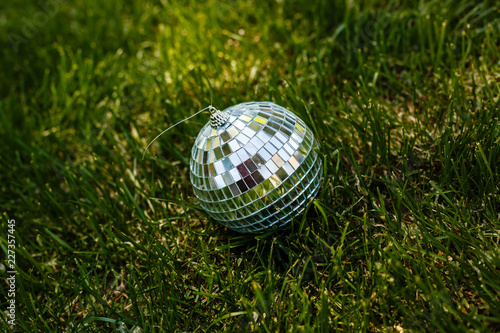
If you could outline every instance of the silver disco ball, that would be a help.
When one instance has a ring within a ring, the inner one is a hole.
[[[312,132],[301,119],[287,109],[270,102],[249,102],[232,106],[221,112],[211,107],[211,120],[201,130],[192,149],[190,165],[190,175],[195,194],[199,200],[202,207],[214,220],[235,231],[246,233],[255,233],[284,225],[303,212],[309,200],[316,195],[322,182],[322,161],[316,150],[318,146]]]

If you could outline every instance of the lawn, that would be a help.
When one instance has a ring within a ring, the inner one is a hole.
[[[24,0],[0,3],[0,214],[0,245],[5,255],[0,268],[2,281],[0,326],[6,331],[23,332],[333,332],[433,332],[500,332],[500,7],[496,1],[450,0],[407,1],[387,0],[168,1]],[[272,101],[293,111],[314,131],[324,163],[324,182],[316,199],[308,204],[306,213],[284,228],[257,235],[237,234],[212,221],[200,207],[189,180],[190,151],[196,137],[210,116],[206,111],[161,136],[141,159],[146,145],[164,129],[211,104],[220,109],[248,101]],[[14,299],[15,319],[4,314]]]

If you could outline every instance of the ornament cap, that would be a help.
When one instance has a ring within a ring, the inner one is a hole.
[[[226,113],[219,110],[211,105],[210,104],[209,109],[209,110],[211,114],[210,119],[210,123],[212,128],[216,129],[223,125],[227,120],[229,118],[229,114]]]

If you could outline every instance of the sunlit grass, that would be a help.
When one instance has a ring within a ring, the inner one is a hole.
[[[280,331],[500,331],[500,99],[500,13],[495,1],[386,1],[211,1],[176,3],[165,1],[91,1],[62,2],[43,24],[33,22],[47,11],[32,1],[0,4],[1,59],[0,100],[0,200],[3,215],[0,244],[7,254],[7,219],[16,219],[17,307],[17,331],[133,332]],[[164,129],[212,103],[221,110],[239,102],[270,100],[295,112],[315,131],[325,163],[325,182],[316,200],[309,205],[306,214],[281,230],[254,236],[234,233],[211,221],[198,205],[189,182],[189,155],[197,133],[208,120],[208,114],[195,117],[159,138],[141,160],[144,147]],[[2,288],[2,308],[7,308],[7,289]],[[25,39],[13,48],[11,34]],[[22,32],[35,24],[30,38]],[[7,317],[1,315],[3,327],[8,330]]]

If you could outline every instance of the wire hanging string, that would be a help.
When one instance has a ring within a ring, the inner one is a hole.
[[[208,109],[211,111],[213,110],[211,109],[215,109],[211,104],[203,109],[197,112],[189,117],[182,120],[171,126],[163,131],[158,135],[149,143],[145,149],[143,154],[142,159],[143,160],[147,151],[147,150],[151,145],[155,141],[162,135],[168,131],[181,123],[186,121],[204,111]]]

